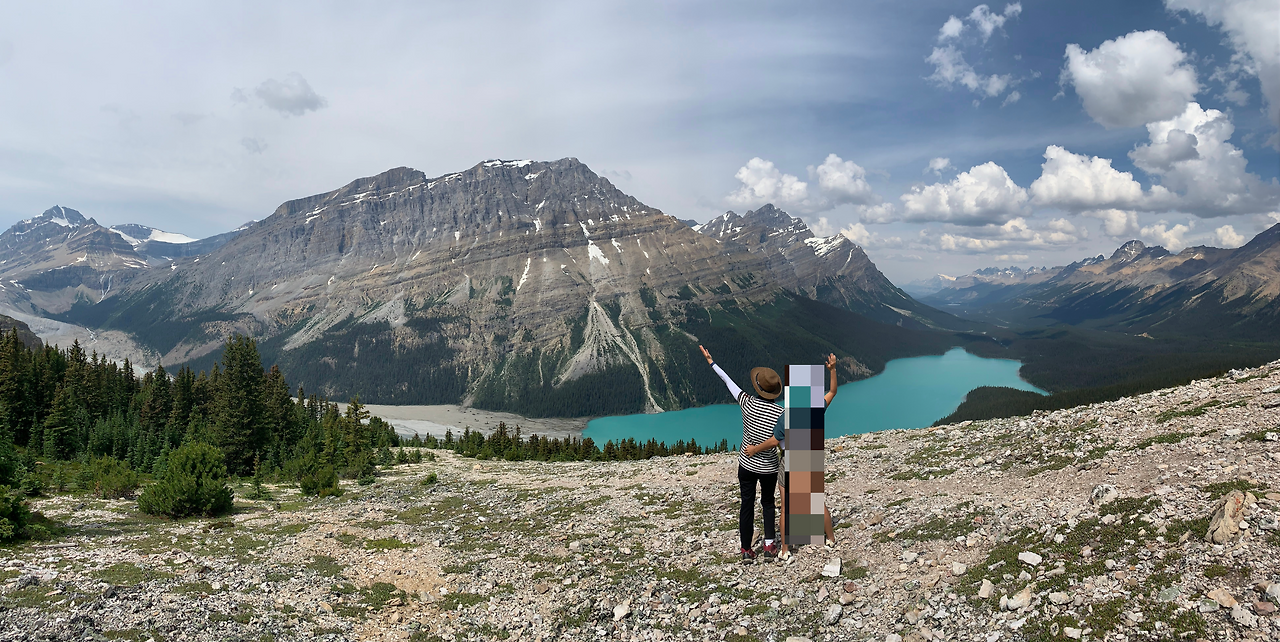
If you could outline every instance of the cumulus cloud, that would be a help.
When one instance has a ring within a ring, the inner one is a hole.
[[[959,37],[965,28],[963,21],[952,14],[940,29],[937,40],[940,42],[950,39],[955,39]]]
[[[925,186],[913,186],[910,191],[899,198],[903,204],[903,219],[914,222],[939,221],[972,226],[1004,223],[1020,215],[1028,199],[1027,191],[1015,184],[1003,168],[993,162],[987,162],[959,174],[950,183],[937,183]]]
[[[1033,204],[1074,212],[1115,208],[1131,208],[1139,206],[1143,199],[1142,187],[1133,177],[1131,173],[1118,171],[1112,167],[1110,159],[1076,154],[1056,145],[1046,147],[1041,175],[1029,187]]]
[[[1235,130],[1230,118],[1218,109],[1205,110],[1193,102],[1173,118],[1146,124],[1150,142],[1131,151],[1128,155],[1140,169],[1159,179],[1159,184],[1151,188],[1150,208],[1184,212],[1207,218],[1237,214],[1264,214],[1280,210],[1280,184],[1274,179],[1266,181],[1246,170],[1247,162],[1241,150],[1228,142]]]
[[[300,74],[295,72],[287,75],[283,80],[267,79],[253,89],[252,95],[265,106],[286,115],[301,116],[310,111],[316,111],[327,106],[327,100],[317,94]],[[252,102],[250,95],[245,89],[235,89],[232,94],[232,101],[242,103]]]
[[[940,176],[942,172],[954,168],[949,159],[945,157],[937,157],[930,160],[927,166],[923,171],[924,174],[932,173]]]
[[[824,196],[834,205],[849,203],[864,204],[878,202],[879,199],[866,180],[866,171],[854,162],[844,160],[832,152],[820,166],[809,168],[810,174],[816,177],[818,185]]]
[[[795,176],[783,173],[771,162],[755,156],[735,173],[735,178],[741,182],[742,186],[727,197],[728,203],[747,208],[771,202],[784,209],[808,209],[810,203],[809,198],[808,184]]]
[[[928,79],[949,89],[958,84],[986,97],[992,97],[1000,95],[1014,82],[1011,74],[1000,75],[996,74],[986,75],[979,74],[964,58],[963,53],[951,45],[944,47],[935,47],[926,61],[934,65],[935,71]]]
[[[1117,209],[1105,209],[1082,212],[1084,216],[1102,220],[1103,230],[1108,236],[1115,238],[1131,239],[1140,233],[1140,229],[1137,212]]]
[[[863,223],[881,224],[893,222],[898,220],[897,212],[893,203],[886,202],[872,205],[863,205],[855,207],[855,212],[859,215],[859,220]]]
[[[1003,12],[999,14],[993,13],[986,4],[977,5],[969,15],[969,20],[974,23],[981,34],[984,42],[990,38],[994,31],[1001,28],[1008,19],[1015,17],[1021,13],[1022,9],[1020,2],[1006,5]]]
[[[901,248],[907,244],[899,237],[883,237],[869,230],[861,223],[854,223],[842,229],[840,233],[856,244],[863,247],[894,248]]]
[[[1073,86],[1087,113],[1106,128],[1132,127],[1176,116],[1199,90],[1195,69],[1187,61],[1187,55],[1161,31],[1138,31],[1104,42],[1093,51],[1086,51],[1077,44],[1067,44],[1065,55],[1067,61],[1060,79],[1060,84]]]
[[[1185,248],[1188,244],[1184,238],[1187,233],[1191,231],[1194,221],[1190,225],[1178,224],[1171,226],[1165,221],[1160,221],[1159,223],[1141,228],[1140,232],[1142,237],[1151,243],[1162,246],[1172,252],[1178,252]]]
[[[268,145],[264,139],[258,138],[246,137],[241,140],[242,146],[251,153],[256,154],[262,154],[268,147]]]
[[[816,184],[812,189],[810,183],[794,175],[784,173],[771,162],[758,157],[753,158],[735,173],[735,177],[743,184],[725,199],[732,206],[750,208],[769,203],[786,210],[804,214],[825,211],[841,205],[872,206],[880,204],[881,200],[866,180],[866,170],[852,161],[845,161],[832,152],[819,166],[810,166],[807,171]]]
[[[1273,0],[1165,0],[1166,8],[1175,11],[1186,11],[1198,15],[1210,25],[1220,27],[1226,34],[1239,59],[1238,70],[1258,77],[1262,93],[1266,99],[1268,116],[1274,126],[1280,127],[1280,6]],[[1280,133],[1271,138],[1272,145],[1280,147]],[[1232,86],[1228,85],[1227,97],[1231,97]],[[1235,98],[1244,98],[1237,94]]]
[[[1020,92],[1015,90],[1009,93],[1001,104],[1001,108],[1002,107],[1018,102],[1020,100],[1021,96]]]
[[[1244,245],[1247,240],[1244,236],[1236,232],[1232,225],[1225,225],[1216,229],[1212,237],[1215,245],[1224,248],[1236,248]]]

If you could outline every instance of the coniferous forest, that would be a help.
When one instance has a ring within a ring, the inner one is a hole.
[[[371,483],[378,467],[421,461],[422,451],[402,448],[394,455],[391,449],[402,446],[448,449],[468,458],[517,460],[614,460],[729,451],[727,440],[708,448],[693,442],[661,443],[630,440],[598,446],[589,438],[550,439],[501,426],[490,436],[467,429],[457,436],[414,438],[403,443],[390,424],[369,414],[356,397],[343,407],[299,387],[295,394],[278,366],[264,369],[256,342],[240,335],[226,340],[220,360],[199,374],[185,366],[170,374],[161,366],[139,378],[128,361],[118,364],[75,344],[67,348],[26,346],[15,331],[0,337],[0,540],[24,536],[31,520],[22,498],[74,488],[105,497],[127,497],[140,490],[139,507],[145,512],[176,517],[199,514],[212,515],[231,510],[232,494],[225,481],[238,477],[252,477],[255,496],[263,496],[262,482],[296,484],[306,495],[340,495],[339,477]]]

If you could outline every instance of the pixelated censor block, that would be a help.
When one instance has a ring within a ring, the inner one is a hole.
[[[787,368],[784,404],[785,440],[784,463],[785,487],[787,492],[785,541],[790,545],[809,544],[822,545],[824,541],[824,418],[825,409],[824,370],[823,365],[792,365]]]

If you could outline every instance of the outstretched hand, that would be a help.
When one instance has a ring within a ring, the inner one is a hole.
[[[835,369],[837,361],[836,356],[830,353],[825,363],[826,368],[830,371]]]
[[[708,364],[714,364],[713,358],[707,350],[701,345],[699,345],[699,348],[702,353]]]

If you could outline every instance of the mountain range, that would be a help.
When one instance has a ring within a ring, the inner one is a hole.
[[[699,342],[717,349],[721,364],[743,370],[763,362],[780,368],[788,360],[817,359],[830,350],[846,355],[840,366],[848,377],[866,377],[892,358],[941,351],[948,340],[935,329],[969,327],[970,323],[920,304],[891,284],[857,245],[841,235],[819,238],[801,221],[769,205],[742,215],[731,212],[696,227],[635,200],[576,160],[487,161],[460,172],[431,178],[411,168],[397,168],[332,191],[284,203],[272,215],[225,236],[196,242],[138,226],[102,227],[71,209],[57,207],[0,235],[0,279],[14,286],[0,293],[0,305],[28,318],[127,337],[160,363],[202,365],[214,358],[228,333],[239,332],[258,338],[262,351],[312,391],[385,403],[463,403],[536,415],[578,415],[680,408],[718,400],[723,391],[710,371],[697,365]]]
[[[1161,246],[1148,247],[1136,239],[1123,244],[1109,257],[1100,255],[1055,268],[984,270],[952,280],[948,286],[921,298],[922,302],[959,315],[1002,325],[1039,325],[1062,324],[1148,335],[1198,335],[1273,342],[1280,334],[1280,224],[1267,229],[1239,249],[1226,249],[1203,246],[1189,247],[1174,255]]]
[[[1058,268],[994,269],[937,281],[942,288],[918,301],[890,282],[857,244],[842,235],[819,237],[802,221],[769,204],[743,214],[728,212],[702,224],[679,219],[632,198],[572,157],[551,162],[494,160],[436,178],[401,167],[320,194],[283,203],[268,218],[201,241],[139,225],[102,226],[72,209],[57,206],[0,234],[0,309],[51,342],[78,339],[111,358],[129,357],[135,364],[209,367],[232,332],[254,336],[267,363],[277,363],[309,391],[342,398],[356,394],[371,403],[460,403],[536,416],[582,416],[666,410],[723,401],[723,387],[701,360],[697,345],[706,345],[730,372],[809,361],[836,351],[845,379],[868,377],[893,358],[941,352],[957,344],[991,355],[1014,350],[1027,363],[1049,353],[1038,340],[1001,333],[1000,325],[1078,325],[1134,333],[1196,332],[1197,324],[1215,324],[1243,337],[1275,331],[1277,227],[1237,250],[1191,248],[1176,255],[1132,241],[1108,258],[1099,256]],[[1041,377],[1063,369],[1032,364]],[[1086,373],[1071,380],[1096,381]]]

